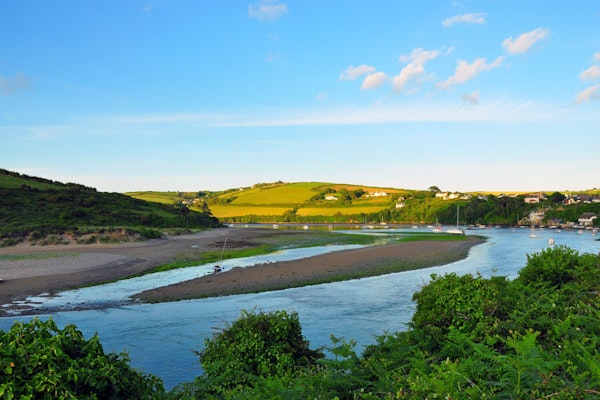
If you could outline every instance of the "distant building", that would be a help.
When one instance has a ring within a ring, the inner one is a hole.
[[[536,194],[531,194],[527,196],[524,198],[524,202],[527,204],[536,204],[540,202],[542,200],[546,199],[546,198],[545,194],[541,193],[534,193]]]
[[[541,224],[545,216],[545,212],[541,211],[531,211],[529,215],[529,219],[531,224],[533,225],[537,225]]]
[[[437,198],[441,198],[444,200],[465,199],[470,199],[471,197],[470,195],[466,194],[462,194],[458,192],[439,192],[435,194],[436,199]]]
[[[325,198],[326,201],[334,201],[338,200],[338,197],[331,195],[327,195]]]
[[[592,226],[594,221],[597,217],[595,213],[583,213],[578,220],[579,223],[584,226]]]
[[[387,197],[388,195],[388,193],[384,191],[378,191],[374,192],[369,192],[369,194],[365,196],[367,197]]]

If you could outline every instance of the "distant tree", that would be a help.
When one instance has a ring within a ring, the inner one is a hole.
[[[553,192],[548,198],[549,201],[555,204],[562,203],[566,198],[564,195],[558,192]]]
[[[441,192],[441,190],[436,186],[430,186],[428,189],[429,191],[437,193]]]

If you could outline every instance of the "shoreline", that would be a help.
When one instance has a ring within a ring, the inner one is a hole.
[[[25,244],[0,249],[0,309],[0,317],[12,316],[6,311],[17,310],[27,315],[27,308],[16,304],[19,300],[40,294],[50,295],[60,291],[122,279],[143,273],[157,266],[196,257],[203,252],[219,250],[226,237],[228,248],[237,249],[250,248],[283,240],[292,240],[296,237],[310,235],[309,231],[290,231],[259,228],[220,228],[187,235],[173,236],[141,242],[114,244],[34,246]],[[370,246],[359,249],[340,251],[298,260],[258,265],[245,268],[232,268],[220,273],[140,293],[134,296],[133,300],[148,302],[170,301],[272,290],[371,276],[450,263],[465,258],[471,247],[485,240],[477,237],[467,237],[460,241],[419,241],[385,245]]]
[[[260,264],[244,268],[232,268],[222,272],[201,277],[191,280],[142,292],[132,297],[143,302],[162,302],[262,292],[375,276],[448,264],[466,258],[472,246],[485,242],[484,238],[468,237],[461,241],[416,241],[393,244],[370,246],[358,249],[338,251],[297,260]]]

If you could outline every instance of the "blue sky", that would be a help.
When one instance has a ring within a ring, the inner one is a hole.
[[[107,191],[162,190],[219,190],[275,181],[320,181],[415,189],[437,186],[442,190],[479,191],[583,190],[600,187],[600,2],[593,0],[567,2],[495,0],[481,1],[320,1],[306,0],[212,1],[160,0],[34,1],[1,3],[0,92],[0,168],[66,182],[76,182]]]

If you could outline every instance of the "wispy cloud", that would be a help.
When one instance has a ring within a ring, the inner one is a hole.
[[[475,109],[466,109],[462,105],[451,102],[432,102],[428,101],[408,104],[390,104],[386,106],[368,107],[322,107],[302,109],[254,110],[243,113],[221,114],[166,114],[111,118],[106,122],[118,121],[121,129],[127,130],[133,126],[140,125],[140,131],[144,131],[149,124],[156,127],[158,123],[168,130],[172,124],[196,127],[252,127],[285,126],[336,125],[347,125],[416,122],[465,121],[529,121],[546,120],[550,118],[559,119],[564,115],[562,111],[551,105],[542,105],[532,102],[488,102],[481,104]],[[479,98],[479,93],[475,92],[470,95],[472,99]]]
[[[493,62],[487,64],[487,58],[479,58],[470,64],[463,60],[459,61],[455,71],[454,75],[450,76],[446,81],[438,83],[436,86],[443,89],[448,89],[453,85],[462,84],[474,78],[483,72],[494,69],[500,66],[505,59],[501,56],[496,58]]]
[[[599,84],[592,86],[585,89],[578,94],[576,98],[576,103],[579,104],[590,101],[591,100],[596,100],[600,99],[600,84]]]
[[[580,73],[580,79],[585,80],[592,80],[599,79],[600,77],[600,66],[598,66],[594,65],[585,70]]]
[[[468,94],[463,94],[461,97],[463,100],[469,103],[474,105],[479,103],[479,99],[480,93],[478,90]]]
[[[423,101],[406,104],[392,104],[364,107],[325,107],[321,104],[309,108],[281,109],[268,108],[218,114],[204,113],[183,113],[98,116],[85,118],[65,124],[0,127],[0,136],[19,137],[26,141],[52,141],[61,138],[89,137],[94,136],[164,137],[174,135],[199,135],[218,132],[221,128],[235,128],[323,126],[351,126],[362,125],[445,122],[503,122],[562,121],[572,118],[571,110],[553,105],[524,102],[491,101],[479,104],[475,107],[465,107],[464,103]],[[478,93],[474,92],[468,96],[472,102],[478,97]],[[597,97],[599,88],[595,87]]]
[[[424,67],[425,63],[440,56],[440,51],[436,50],[428,51],[421,48],[417,48],[412,51],[410,55],[402,55],[399,60],[403,63],[407,63],[405,67],[400,72],[400,73],[393,78],[393,83],[394,91],[399,92],[404,91],[406,86],[411,82],[417,82],[426,76],[426,71]]]
[[[260,0],[259,2],[252,4],[248,6],[248,15],[252,18],[254,18],[260,21],[273,21],[278,19],[282,17],[288,13],[288,8],[285,3],[281,3],[277,0]]]
[[[22,74],[18,73],[14,77],[10,78],[5,78],[0,75],[0,92],[4,95],[10,95],[16,93],[20,91],[29,89],[30,87],[29,79]]]
[[[485,19],[485,15],[482,13],[467,13],[469,14],[460,15],[447,18],[442,21],[442,25],[445,27],[450,27],[456,24],[485,24],[486,20]]]
[[[550,34],[550,30],[545,28],[538,28],[534,30],[522,34],[513,40],[512,36],[504,40],[502,43],[503,48],[510,54],[521,54],[525,53],[537,42],[545,38]]]
[[[339,80],[354,80],[363,75],[371,74],[377,71],[375,67],[363,64],[356,67],[352,66],[347,67],[339,76]]]
[[[587,102],[591,100],[595,100],[600,98],[600,84],[598,84],[587,88],[578,93],[576,97],[576,103],[581,104]],[[600,66],[594,65],[581,72],[579,76],[582,81],[588,81],[600,79]],[[593,54],[593,58],[596,62],[600,61],[600,52]]]

